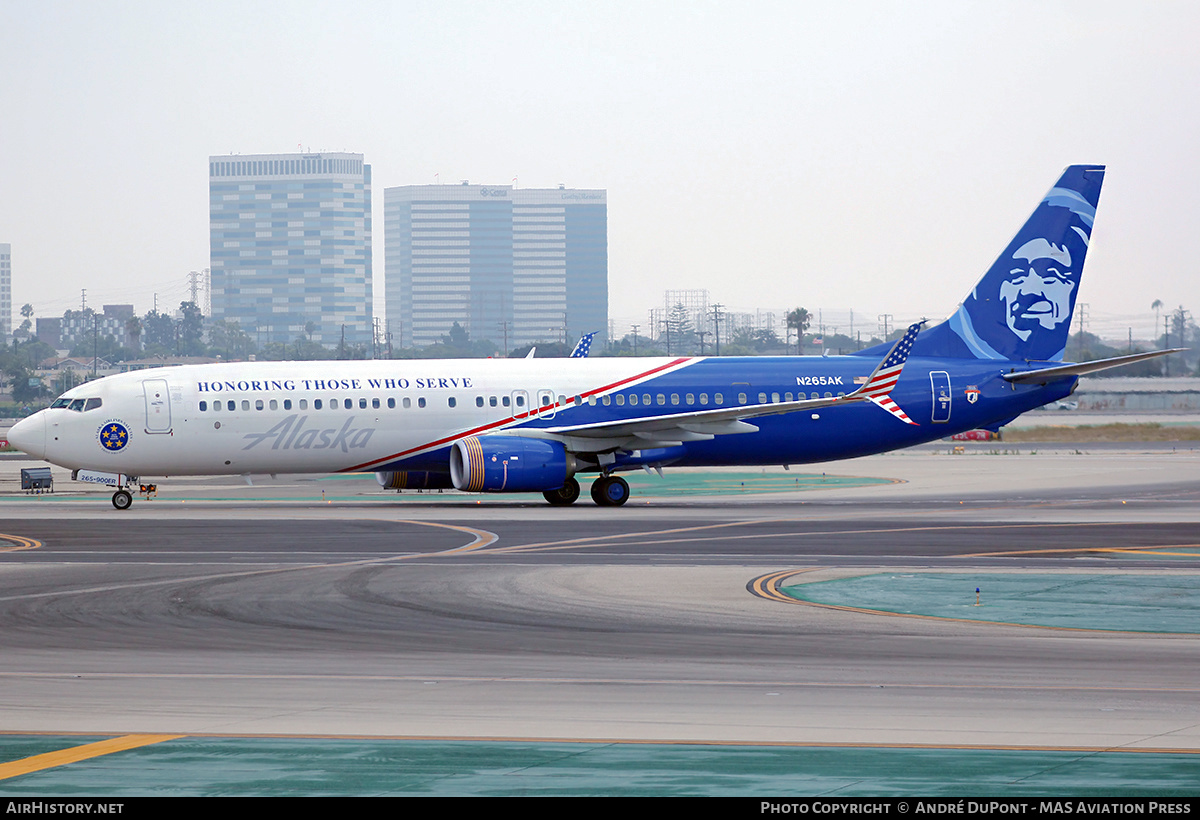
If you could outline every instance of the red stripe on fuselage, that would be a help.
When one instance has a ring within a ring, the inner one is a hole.
[[[342,469],[337,472],[357,472],[387,462],[406,457],[456,441],[464,437],[477,435],[481,433],[503,427],[532,418],[574,403],[574,395],[561,404],[557,402],[540,408],[532,408],[527,412],[464,431],[387,456]],[[579,394],[583,398],[605,393],[644,379],[664,371],[695,361],[691,358],[680,358],[666,364],[631,377]]]

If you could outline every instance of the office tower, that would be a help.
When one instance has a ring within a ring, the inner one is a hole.
[[[385,291],[388,329],[394,347],[426,346],[439,340],[457,321],[475,340],[490,339],[502,350],[538,342],[574,342],[581,334],[597,330],[605,337],[608,325],[607,264],[607,207],[605,190],[555,189],[519,189],[509,186],[462,185],[401,186],[385,189]]]
[[[370,345],[372,338],[371,171],[360,153],[319,153],[210,156],[210,231],[212,319],[235,321],[260,344],[291,343],[302,335],[331,348],[343,339],[350,345]]]

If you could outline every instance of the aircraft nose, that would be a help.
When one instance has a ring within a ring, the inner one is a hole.
[[[8,439],[10,444],[25,453],[36,458],[44,458],[46,433],[45,412],[40,411],[20,421],[9,430]]]

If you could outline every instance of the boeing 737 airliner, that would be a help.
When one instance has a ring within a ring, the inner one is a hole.
[[[1062,362],[1103,178],[1104,166],[1070,166],[958,309],[945,321],[924,331],[917,323],[897,343],[839,357],[728,357],[322,361],[233,363],[175,367],[116,375],[78,386],[12,428],[8,440],[26,453],[114,485],[113,506],[125,510],[133,502],[128,488],[142,476],[374,471],[382,486],[393,488],[453,488],[469,492],[541,492],[551,504],[571,504],[581,493],[576,474],[598,474],[590,492],[597,505],[620,506],[630,495],[621,471],[672,466],[783,465],[828,461],[887,451],[977,428],[997,429],[1024,412],[1072,394],[1080,375],[1171,352],[1157,351],[1078,365]]]

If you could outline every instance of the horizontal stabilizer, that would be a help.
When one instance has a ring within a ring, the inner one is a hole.
[[[1006,381],[1017,383],[1045,383],[1055,379],[1072,377],[1097,372],[1186,350],[1186,348],[1177,348],[1135,354],[1083,363],[1075,363],[1029,371],[1007,373],[1002,375]]]

